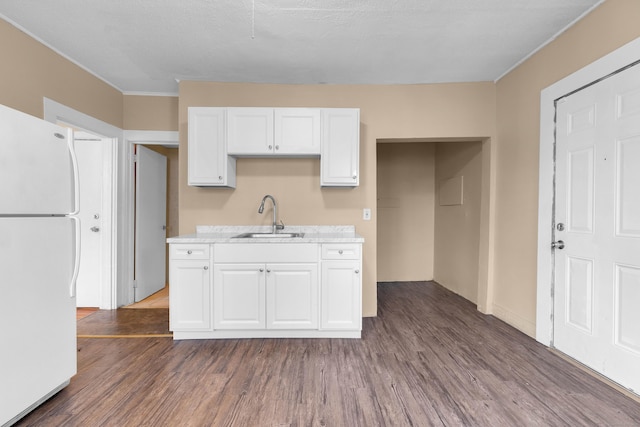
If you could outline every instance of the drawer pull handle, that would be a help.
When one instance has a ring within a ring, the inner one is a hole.
[[[341,256],[343,254],[343,250],[339,250],[338,252]]]
[[[192,250],[188,250],[187,253],[189,255],[193,254],[192,253]]]
[[[272,271],[269,269],[266,270],[268,274],[269,273]]]
[[[259,272],[264,272],[264,270],[265,269],[261,268],[260,267]]]

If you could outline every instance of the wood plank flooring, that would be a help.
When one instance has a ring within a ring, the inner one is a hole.
[[[640,426],[640,404],[616,391],[554,354],[543,346],[495,318],[477,313],[474,305],[431,282],[378,284],[379,317],[363,319],[363,339],[279,339],[176,341],[166,338],[119,339],[79,339],[78,372],[69,386],[17,424],[27,426],[415,426]]]

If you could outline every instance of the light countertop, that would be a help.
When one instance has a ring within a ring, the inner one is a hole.
[[[167,243],[202,243],[206,244],[217,243],[331,243],[364,243],[364,238],[355,232],[355,226],[292,226],[286,225],[284,229],[278,232],[285,233],[304,233],[304,237],[288,238],[235,238],[241,233],[270,233],[273,229],[269,226],[196,226],[196,233],[167,238]]]

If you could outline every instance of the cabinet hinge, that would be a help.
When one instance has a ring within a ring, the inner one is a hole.
[[[137,163],[138,161],[138,156],[137,154],[133,154],[132,159],[134,163]]]
[[[137,280],[133,280],[133,287],[134,289],[138,287],[138,283]]]

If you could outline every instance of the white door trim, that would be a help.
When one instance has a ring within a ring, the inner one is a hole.
[[[64,123],[107,139],[104,163],[104,206],[102,227],[105,232],[103,236],[102,283],[100,309],[115,309],[118,305],[118,291],[117,287],[118,275],[122,273],[119,268],[118,233],[118,165],[119,143],[122,139],[122,130],[114,126],[47,98],[43,98],[44,108],[44,120],[53,123]]]
[[[134,227],[135,210],[134,149],[134,144],[153,145],[160,145],[170,147],[178,147],[179,141],[179,133],[176,131],[154,131],[132,130],[125,130],[123,138],[126,144],[126,148],[123,152],[126,159],[124,164],[123,175],[124,182],[123,207],[121,211],[125,217],[126,230],[123,236],[123,243],[128,255],[126,262],[128,275],[125,282],[126,286],[122,291],[119,301],[120,305],[128,305],[134,303],[133,271],[134,273],[134,240],[135,236]]]
[[[536,328],[536,340],[548,346],[553,344],[553,324],[552,320],[553,310],[552,282],[553,270],[553,253],[551,249],[553,220],[554,174],[555,112],[555,100],[564,96],[612,73],[640,59],[640,37],[621,47],[546,88],[541,93],[540,130],[539,196],[538,213],[538,246]]]

